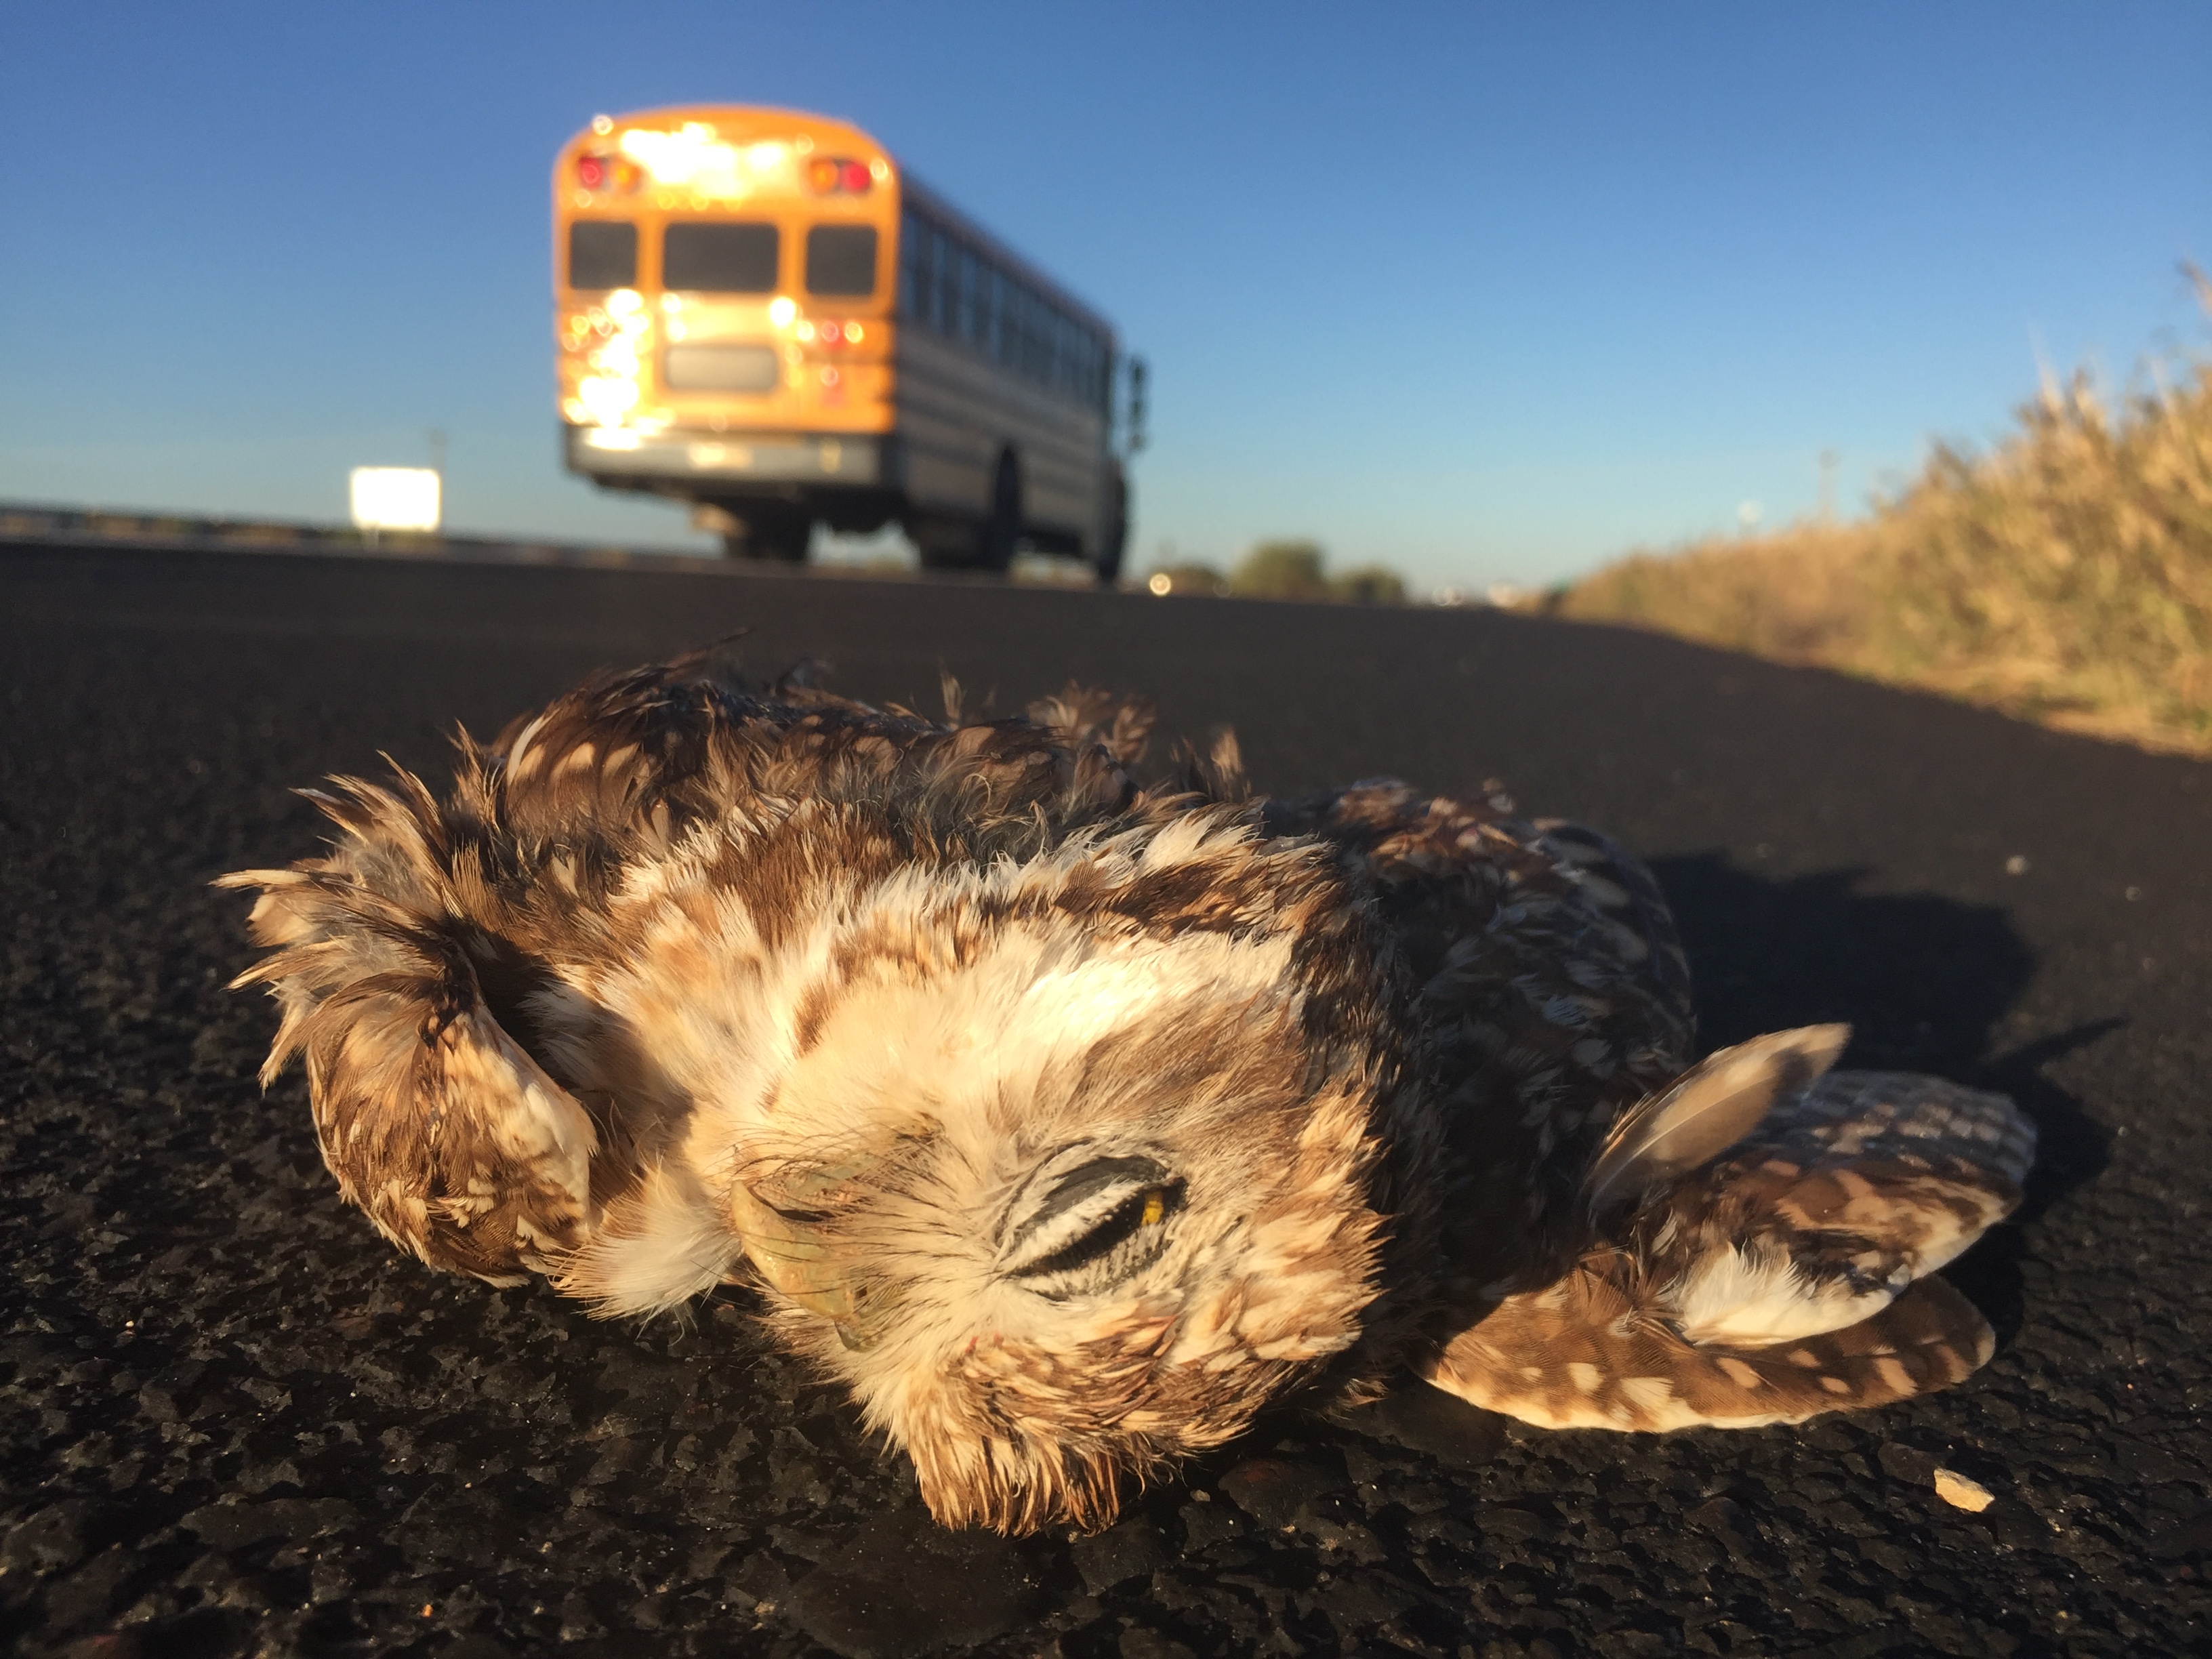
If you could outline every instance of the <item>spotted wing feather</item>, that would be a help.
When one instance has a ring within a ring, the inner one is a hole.
[[[1649,1097],[1619,1117],[1585,1180],[1585,1206],[1594,1217],[1603,1217],[1619,1205],[1634,1201],[1650,1191],[1671,1188],[1686,1174],[1707,1164],[1750,1135],[1780,1103],[1796,1095],[1832,1065],[1849,1038],[1849,1027],[1833,1024],[1764,1036],[1708,1056],[1663,1091]]]
[[[1921,1281],[1876,1314],[1843,1330],[1778,1346],[1731,1348],[1692,1344],[1615,1262],[1585,1262],[1547,1291],[1510,1297],[1482,1322],[1452,1342],[1423,1372],[1431,1382],[1476,1405],[1544,1427],[1664,1431],[1699,1425],[1747,1427],[1797,1422],[1831,1410],[1879,1406],[1960,1382],[1988,1359],[1994,1346],[1988,1325],[1966,1299],[1939,1278]]]
[[[1946,1264],[2017,1206],[2036,1142],[2033,1126],[2007,1098],[1914,1073],[1834,1073],[1783,1103],[1747,1141],[1676,1188],[1638,1223],[1641,1249],[1678,1324],[1692,1340],[1774,1343],[1842,1328],[1874,1311],[1911,1282]]]
[[[1541,1425],[1654,1429],[1797,1421],[1826,1410],[1879,1405],[1960,1382],[1990,1356],[1992,1338],[1978,1312],[1941,1279],[1925,1278],[2016,1206],[2034,1146],[2034,1128],[2006,1098],[1915,1074],[1836,1072],[1784,1099],[1747,1139],[1628,1216],[1552,1285],[1507,1297],[1443,1347],[1424,1373],[1450,1393]]]

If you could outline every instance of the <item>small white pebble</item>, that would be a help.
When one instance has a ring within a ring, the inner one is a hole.
[[[2007,875],[2018,877],[2026,873],[2030,866],[2028,859],[2023,854],[2014,854],[2007,859],[2003,867]]]
[[[1978,1482],[1948,1469],[1938,1468],[1934,1474],[1935,1490],[1941,1498],[1952,1506],[1978,1514],[1990,1506],[1994,1500],[1994,1494]]]

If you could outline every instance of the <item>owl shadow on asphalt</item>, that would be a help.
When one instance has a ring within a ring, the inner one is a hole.
[[[1845,867],[1777,878],[1761,877],[1716,852],[1651,861],[1676,918],[1696,988],[1700,1047],[1708,1052],[1765,1032],[1836,1020],[1851,1024],[1854,1036],[1841,1064],[1854,1069],[1919,1071],[2009,1095],[2038,1126],[2039,1145],[2021,1210],[1944,1272],[1989,1317],[2002,1346],[2021,1324],[2021,1229],[2063,1195],[2094,1178],[2108,1162],[2110,1134],[2045,1073],[2050,1063],[2121,1028],[2124,1018],[2108,1018],[2000,1050],[2000,1025],[2036,969],[2036,957],[2002,909],[1923,893],[1861,893],[1866,870]]]

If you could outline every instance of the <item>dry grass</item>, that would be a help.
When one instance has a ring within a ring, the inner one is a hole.
[[[2175,385],[2108,404],[2084,376],[2051,386],[2019,411],[2017,429],[1984,457],[1940,446],[1917,482],[1863,522],[1802,525],[1754,540],[1707,542],[1666,556],[1637,555],[1600,571],[1546,603],[1559,615],[1644,626],[1783,661],[1827,666],[1881,681],[1930,690],[2050,724],[2168,750],[2212,756],[2212,362],[2195,361]]]

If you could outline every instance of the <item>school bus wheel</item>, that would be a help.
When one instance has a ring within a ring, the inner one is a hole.
[[[995,466],[989,514],[978,528],[975,562],[980,569],[1004,574],[1011,567],[1023,529],[1022,484],[1018,460],[1012,448],[1001,451]]]
[[[807,560],[811,527],[811,518],[800,508],[769,503],[746,502],[732,504],[726,510],[729,526],[722,532],[726,553],[731,558],[798,564]]]
[[[1118,461],[1110,467],[1106,483],[1107,503],[1100,539],[1092,563],[1098,586],[1111,586],[1117,583],[1122,568],[1128,527],[1128,485],[1125,469]]]

